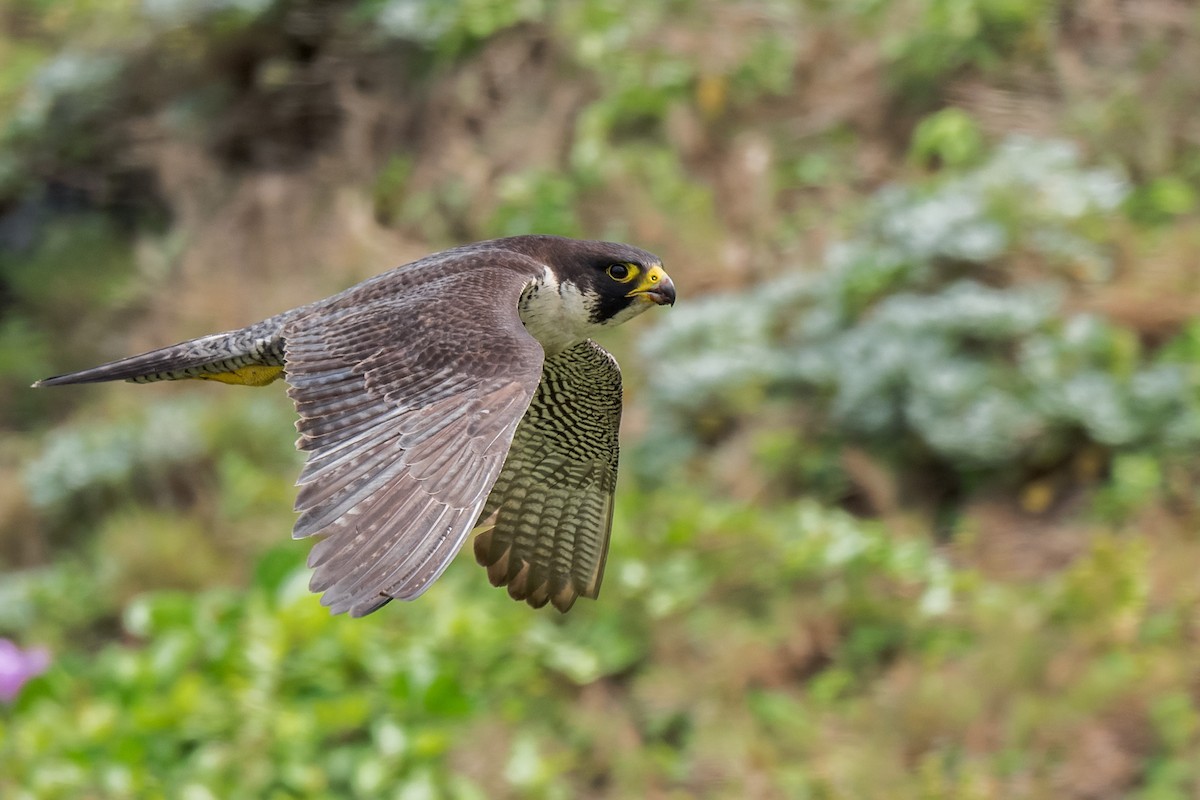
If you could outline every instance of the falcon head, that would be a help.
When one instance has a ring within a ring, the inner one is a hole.
[[[577,240],[550,236],[527,236],[509,241],[544,265],[543,277],[531,285],[523,296],[520,310],[523,323],[550,353],[592,336],[598,330],[623,323],[655,305],[673,305],[676,295],[674,285],[657,256],[633,246],[619,243]]]
[[[596,252],[587,254],[581,268],[574,271],[581,278],[576,283],[590,312],[590,321],[597,326],[609,326],[619,324],[655,305],[673,305],[676,297],[675,287],[658,258],[647,252],[627,245],[608,243],[596,243],[602,245]]]

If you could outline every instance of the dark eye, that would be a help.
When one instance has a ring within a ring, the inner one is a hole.
[[[621,282],[627,280],[630,276],[630,269],[628,265],[624,264],[615,264],[608,267],[607,274],[616,281]]]

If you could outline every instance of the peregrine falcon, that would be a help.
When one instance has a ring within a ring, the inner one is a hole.
[[[300,478],[294,538],[320,536],[310,553],[311,588],[333,612],[365,616],[393,599],[415,599],[442,573],[473,529],[475,555],[494,585],[537,608],[549,603],[565,613],[579,596],[597,598],[605,564],[617,470],[622,381],[616,360],[589,337],[657,305],[674,304],[676,290],[658,258],[630,245],[533,235],[475,243],[441,252],[386,272],[325,300],[294,309],[242,329],[214,334],[39,382],[34,387],[121,380],[137,383],[194,378],[261,387],[283,376],[299,415],[297,447],[308,453]]]

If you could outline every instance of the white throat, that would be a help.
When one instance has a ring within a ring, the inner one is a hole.
[[[529,284],[521,295],[519,313],[522,322],[530,333],[543,347],[547,354],[552,355],[588,338],[603,326],[591,323],[596,299],[581,292],[575,284],[568,282],[560,283],[549,268],[545,268],[542,276]]]

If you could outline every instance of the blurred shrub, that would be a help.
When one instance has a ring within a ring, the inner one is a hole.
[[[878,8],[890,8],[896,13],[906,15],[905,24],[886,32],[885,47],[891,58],[889,76],[909,98],[927,100],[940,82],[966,69],[989,71],[1010,63],[1010,59],[1021,56],[1027,62],[1032,58],[1047,58],[1051,32],[1051,15],[1047,14],[1047,5],[1039,0],[916,0],[903,3],[879,3]]]
[[[673,365],[649,375],[653,401],[660,412],[649,449],[695,439],[696,432],[723,428],[711,418],[732,420],[774,404],[801,404],[818,412],[798,434],[862,443],[909,465],[932,457],[956,472],[1025,469],[1056,463],[1087,440],[1111,448],[1158,446],[1184,448],[1200,442],[1200,385],[1195,371],[1174,359],[1172,346],[1158,353],[1144,349],[1134,331],[1093,315],[1067,313],[1062,302],[1066,287],[1104,281],[1111,272],[1104,220],[1118,209],[1129,191],[1124,179],[1111,171],[1083,168],[1070,145],[1019,138],[1006,142],[980,167],[918,187],[888,186],[875,197],[856,236],[830,249],[824,263],[811,274],[790,273],[749,292],[715,297],[680,307],[643,341],[647,359]]]
[[[221,387],[198,386],[186,399],[162,401],[100,421],[82,418],[59,426],[45,438],[40,452],[32,452],[21,473],[28,505],[37,512],[40,525],[34,530],[14,530],[5,534],[40,541],[39,550],[57,552],[55,563],[0,579],[0,631],[30,625],[59,635],[89,636],[88,629],[115,613],[131,595],[150,588],[189,588],[243,581],[250,562],[264,547],[288,536],[294,479],[301,460],[289,434],[292,406],[282,392],[249,393],[223,392]],[[214,401],[201,398],[207,389],[219,397]]]
[[[42,66],[27,84],[21,100],[0,130],[0,193],[8,195],[58,162],[73,162],[92,158],[100,139],[88,126],[96,122],[112,99],[113,82],[119,73],[120,63],[116,57],[67,52],[55,56]]]
[[[533,231],[558,235],[580,237],[583,230],[577,215],[578,201],[578,188],[569,178],[555,172],[539,170],[510,175],[500,182],[497,193],[498,205],[489,224],[489,234],[497,237],[519,235]]]
[[[761,512],[674,494],[628,496],[618,511],[626,535],[616,545],[603,603],[580,605],[569,618],[531,611],[488,586],[481,569],[462,558],[417,605],[397,604],[363,620],[330,616],[305,589],[304,543],[283,544],[261,558],[249,589],[143,595],[126,606],[120,622],[121,638],[91,654],[61,652],[51,672],[28,685],[9,720],[0,720],[5,741],[0,787],[5,797],[72,798],[91,790],[107,797],[179,796],[198,797],[563,797],[577,795],[579,775],[598,768],[618,782],[633,777],[593,754],[594,742],[608,740],[603,725],[564,702],[597,680],[644,693],[660,679],[647,665],[656,644],[683,635],[721,661],[722,629],[749,647],[770,647],[774,632],[794,624],[795,593],[815,589],[828,595],[828,613],[854,634],[832,658],[826,696],[857,691],[903,643],[922,640],[921,630],[953,607],[952,574],[925,543],[897,541],[883,530],[807,504]],[[658,726],[673,717],[687,724],[699,711],[690,695],[670,690],[644,707],[632,696],[610,711],[637,724],[639,739],[674,742],[628,753],[644,774],[686,773],[693,742],[703,745],[718,729],[677,740]],[[736,530],[743,537],[737,547],[754,558],[730,559],[712,547]],[[716,662],[692,676],[700,682],[726,679]],[[41,622],[27,619],[18,626],[24,640],[36,641]],[[731,711],[741,727],[749,724],[742,699],[729,697]],[[635,522],[645,514],[659,521],[651,527]]]
[[[985,144],[982,132],[969,114],[957,108],[947,108],[928,116],[919,123],[913,133],[910,151],[912,158],[920,163],[937,164],[953,168],[962,168],[976,163],[984,154]]]
[[[90,533],[44,569],[0,576],[0,632],[54,647],[57,661],[0,719],[0,796],[31,797],[719,797],[1193,797],[1199,786],[1194,542],[1155,526],[1153,548],[1138,537],[1102,536],[1063,572],[1029,584],[991,580],[944,558],[932,543],[807,502],[730,502],[708,481],[654,490],[638,479],[622,484],[604,597],[562,618],[508,602],[465,556],[416,606],[397,604],[364,621],[329,617],[305,590],[304,543],[285,542],[296,465],[282,392],[249,396],[212,387],[219,402],[156,406],[103,423],[77,418],[49,438],[26,472],[39,518]],[[869,154],[895,151],[895,107],[930,103],[954,79],[1016,65],[1037,72],[1065,12],[1031,0],[763,3],[366,0],[339,4],[253,0],[97,2],[16,0],[39,24],[37,42],[0,51],[0,108],[14,124],[0,141],[0,192],[115,158],[106,113],[123,122],[119,88],[147,91],[138,115],[166,108],[167,131],[208,138],[228,128],[233,94],[251,110],[235,144],[264,138],[270,97],[307,114],[306,94],[329,77],[306,67],[417,49],[411,70],[463,65],[488,37],[514,24],[553,40],[556,79],[578,81],[589,95],[568,136],[562,169],[497,170],[491,209],[452,236],[546,230],[620,232],[634,221],[694,243],[746,200],[734,187],[715,197],[730,140],[747,128],[780,146],[766,152],[764,184],[779,195],[824,186],[855,193]],[[1189,477],[1156,451],[1195,445],[1200,325],[1155,350],[1124,325],[1068,311],[1071,290],[1108,280],[1115,214],[1158,226],[1195,212],[1194,174],[1148,172],[1137,188],[1113,171],[1085,169],[1070,146],[1016,139],[990,155],[973,117],[950,108],[926,117],[913,136],[910,164],[947,167],[948,175],[878,193],[854,235],[811,270],[782,277],[755,291],[684,304],[646,334],[651,439],[626,460],[626,475],[663,476],[662,466],[749,427],[751,435],[706,459],[740,468],[747,451],[767,473],[797,472],[833,494],[848,442],[885,455],[905,474],[941,478],[1040,470],[1091,442],[1116,454],[1096,508],[1113,520],[1145,513],[1160,485]],[[33,313],[60,322],[87,346],[82,309],[129,302],[123,230],[87,223],[71,238],[47,228],[41,247],[0,263],[0,372],[25,384],[53,357]],[[472,197],[459,175],[414,188],[415,150],[385,163],[372,190],[381,221],[418,227],[467,207]],[[808,197],[794,220],[775,219],[773,197],[755,217],[772,243],[829,209]],[[117,55],[59,52],[52,24],[85,29]],[[0,206],[26,237],[24,199],[3,196]],[[232,583],[190,595],[157,588]],[[1124,772],[1087,783],[1097,762]],[[1179,123],[1150,114],[1154,129],[1177,134]],[[277,131],[303,131],[282,113]],[[847,101],[864,91],[870,113]]]
[[[291,415],[290,401],[278,396],[227,393],[215,402],[195,394],[178,399],[161,400],[104,421],[82,420],[60,425],[45,437],[41,452],[26,463],[23,476],[32,505],[48,514],[69,514],[73,505],[110,494],[125,495],[137,493],[137,484],[205,460],[215,462],[219,473],[228,473],[230,481],[241,485],[230,488],[229,502],[239,509],[253,503],[259,481],[248,471],[247,459],[265,468],[293,469],[301,457],[295,452],[285,422]],[[196,386],[198,393],[210,388],[219,392],[220,388]]]
[[[1197,207],[1197,194],[1193,185],[1179,175],[1166,175],[1154,179],[1137,189],[1131,196],[1128,206],[1131,217],[1140,222],[1152,225],[1166,223],[1178,217],[1194,212]]]
[[[0,425],[20,427],[62,405],[63,395],[51,397],[28,391],[32,381],[44,377],[47,363],[80,363],[97,341],[93,330],[80,323],[91,315],[101,316],[125,305],[132,294],[131,247],[112,221],[98,214],[72,214],[69,222],[61,219],[38,230],[47,215],[33,204],[4,219],[0,216]]]
[[[48,436],[42,453],[27,464],[23,474],[32,505],[47,512],[66,513],[72,503],[107,493],[125,491],[134,480],[144,480],[151,475],[163,475],[172,467],[192,462],[204,450],[200,434],[197,401],[178,404],[158,404],[150,406],[146,413],[114,423],[86,424],[58,428]]]
[[[1022,786],[1056,787],[1074,740],[1104,720],[1147,717],[1153,736],[1141,741],[1147,779],[1182,797],[1200,776],[1190,755],[1198,742],[1197,707],[1189,692],[1195,665],[1189,598],[1153,596],[1151,550],[1142,542],[1103,537],[1068,571],[1037,586],[996,583],[948,563],[925,539],[909,539],[808,501],[761,508],[714,499],[693,488],[621,493],[604,597],[562,617],[510,602],[464,557],[415,605],[397,603],[363,620],[331,617],[305,589],[304,543],[284,543],[260,558],[249,588],[144,594],[124,607],[114,639],[89,652],[41,637],[42,621],[26,618],[14,631],[22,642],[52,644],[56,654],[50,671],[30,682],[0,725],[0,793],[13,798],[137,797],[554,798],[586,795],[630,797],[677,789],[717,797],[754,796],[769,787],[800,796],[859,796],[922,797],[931,779],[951,798],[975,776],[1000,787],[979,797],[1003,798],[1016,762]],[[956,767],[962,741],[983,726],[995,737]],[[88,575],[63,575],[59,593],[87,598]],[[722,776],[722,792],[705,794],[697,767]],[[914,773],[913,757],[930,765]]]
[[[545,16],[547,5],[543,0],[403,0],[374,0],[359,4],[383,33],[391,37],[420,43],[446,56],[452,56],[499,31],[522,22],[536,20]]]

